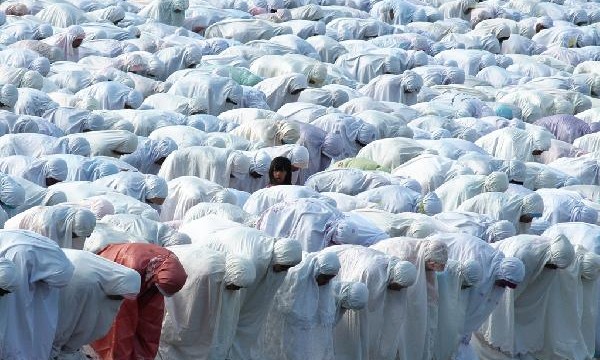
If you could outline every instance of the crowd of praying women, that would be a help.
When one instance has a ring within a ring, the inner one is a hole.
[[[8,0],[0,3],[0,360],[589,360],[600,357],[600,48],[600,4],[582,0]]]

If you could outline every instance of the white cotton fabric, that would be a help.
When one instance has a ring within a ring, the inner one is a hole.
[[[140,275],[133,270],[86,251],[66,249],[65,254],[75,269],[74,275],[68,285],[60,290],[60,296],[58,304],[58,324],[52,348],[51,356],[61,358],[81,354],[82,347],[104,336],[112,324],[117,314],[122,301],[109,299],[106,295],[118,295],[128,298],[135,297],[139,291],[141,283]],[[95,311],[88,311],[91,307]]]
[[[470,212],[460,211],[454,211],[450,212],[443,212],[434,216],[435,218],[452,227],[456,228],[461,232],[477,237],[489,243],[492,243],[516,235],[516,228],[510,221],[504,220],[497,221],[487,215]]]
[[[251,224],[254,218],[237,205],[226,203],[220,203],[202,202],[195,205],[187,211],[183,220],[184,222],[188,222],[205,217],[209,215],[214,215],[220,218],[243,224]]]
[[[448,334],[444,343],[451,346],[446,348],[445,356],[462,359],[467,358],[473,350],[470,346],[471,334],[479,328],[496,306],[505,289],[494,284],[498,280],[507,280],[518,286],[523,279],[525,269],[523,263],[515,258],[506,258],[502,252],[483,242],[479,238],[461,234],[451,234],[447,233],[432,235],[431,238],[445,243],[448,247],[449,258],[463,263],[473,261],[479,264],[483,270],[481,281],[470,288],[461,291],[460,305],[456,303],[457,309],[456,313],[446,312],[447,316],[454,317],[454,333]],[[443,339],[446,334],[442,330],[437,337]]]
[[[18,271],[18,290],[13,294],[9,295],[3,300],[5,308],[1,321],[3,334],[2,357],[9,358],[49,358],[51,351],[58,320],[58,313],[59,289],[66,286],[73,277],[74,268],[64,253],[54,241],[32,232],[20,230],[2,230],[2,244],[0,248],[0,256],[9,260],[13,261]]]
[[[103,177],[93,182],[95,184],[106,187],[115,191],[129,196],[142,202],[147,202],[152,199],[165,199],[168,194],[168,189],[167,182],[161,177],[154,175],[147,175],[136,172],[127,171]]]
[[[438,187],[435,192],[442,203],[443,211],[452,211],[459,207],[461,203],[483,192],[503,192],[507,190],[509,182],[505,173],[501,172],[493,172],[488,176],[476,175],[460,175]]]
[[[398,346],[399,356],[403,358],[418,359],[430,359],[433,355],[435,338],[437,329],[438,315],[438,293],[435,272],[425,270],[425,265],[428,260],[445,265],[448,257],[448,250],[445,244],[435,240],[421,240],[406,238],[391,238],[379,242],[370,247],[392,256],[396,256],[403,260],[411,262],[417,269],[415,284],[407,289],[407,311],[410,315],[400,327],[400,341]]]
[[[128,154],[134,152],[137,147],[138,141],[137,136],[126,130],[103,130],[101,131],[94,131],[68,136],[82,136],[89,142],[91,150],[90,155],[93,156],[101,156],[118,157],[123,154]]]
[[[531,235],[519,235],[514,237],[506,239],[494,244],[507,256],[516,256],[524,263],[526,271],[523,281],[517,289],[506,291],[503,296],[498,307],[494,310],[488,319],[481,327],[476,335],[482,350],[477,351],[488,351],[489,344],[499,350],[507,356],[514,356],[518,354],[529,354],[542,350],[545,332],[540,331],[544,326],[546,320],[552,318],[548,316],[547,300],[550,295],[551,284],[558,271],[544,269],[545,264],[554,264],[560,269],[567,268],[574,260],[574,251],[572,246],[564,236],[548,238]]]
[[[0,258],[0,288],[6,291],[15,292],[18,288],[19,279],[18,278],[18,270],[13,262],[5,258]]]
[[[168,195],[161,207],[160,220],[165,221],[179,220],[183,219],[187,211],[196,204],[203,202],[226,203],[235,204],[235,196],[227,189],[218,184],[208,180],[190,176],[183,176],[168,182]]]
[[[190,239],[185,235],[178,232],[174,229],[165,224],[145,218],[139,215],[131,214],[119,214],[115,215],[107,215],[102,218],[102,222],[109,224],[120,230],[129,234],[135,237],[141,238],[149,243],[164,247],[175,245],[180,245],[190,243]]]
[[[64,181],[67,176],[67,167],[64,160],[58,159],[38,159],[31,157],[19,155],[12,156],[8,156],[0,159],[0,171],[6,174],[23,178],[43,187],[47,186],[46,181],[49,179],[53,179],[59,181]]]
[[[296,266],[302,259],[302,252],[299,243],[293,240],[272,238],[257,230],[243,227],[217,231],[205,237],[194,236],[194,243],[203,244],[214,249],[230,252],[239,256],[251,259],[255,267],[256,275],[256,281],[246,289],[240,292],[229,308],[229,314],[221,314],[221,324],[228,324],[228,333],[220,331],[221,336],[221,343],[217,345],[218,350],[222,355],[228,350],[231,357],[245,358],[256,340],[263,327],[265,318],[274,295],[285,276],[285,272],[275,273],[272,269],[273,264]]]
[[[257,344],[252,350],[253,358],[272,359],[286,358],[291,359],[300,359],[307,356],[313,358],[331,358],[333,350],[333,328],[336,314],[335,299],[331,283],[323,286],[318,286],[315,279],[319,274],[330,275],[337,275],[340,268],[340,263],[338,258],[334,253],[324,252],[305,254],[301,263],[288,271],[285,278],[273,300],[273,304],[267,316],[264,330],[260,334]],[[312,345],[308,348],[304,345],[308,343]]]
[[[179,259],[190,279],[178,293],[165,300],[165,315],[160,343],[159,356],[166,358],[210,358],[211,347],[218,327],[221,306],[231,290],[226,290],[225,286],[234,278],[237,271],[252,271],[252,276],[248,277],[249,283],[238,283],[239,286],[246,286],[254,280],[254,270],[247,260],[238,258],[219,251],[213,250],[202,245],[191,244],[168,247]],[[235,262],[243,266],[235,266]]]
[[[322,200],[311,198],[301,198],[293,201],[279,203],[272,206],[262,213],[256,224],[256,228],[263,231],[272,236],[293,238],[300,242],[304,251],[311,252],[316,252],[332,244],[338,244],[344,241],[352,243],[352,239],[358,235],[354,224],[343,222],[343,214],[329,203]]]
[[[368,291],[367,304],[363,310],[351,312],[345,312],[334,330],[334,343],[336,358],[343,359],[366,359],[370,358],[387,359],[395,359],[400,338],[397,332],[390,330],[399,326],[408,315],[406,311],[406,290],[391,291],[386,288],[390,284],[397,284],[405,288],[411,286],[416,278],[416,268],[408,262],[404,262],[375,250],[360,246],[342,245],[332,247],[325,250],[336,253],[340,259],[341,267],[338,275],[339,281],[354,281],[366,284]]]
[[[238,151],[207,146],[193,146],[174,151],[166,158],[157,175],[168,181],[181,176],[194,176],[212,181],[225,187],[229,187],[231,177],[243,177],[249,173],[250,165],[249,157]]]
[[[73,244],[74,240],[85,238],[91,235],[96,224],[96,217],[90,210],[75,206],[56,205],[52,206],[36,206],[15,216],[5,223],[4,229],[18,229],[29,230],[52,239],[62,248],[73,248]]]
[[[254,192],[247,200],[243,207],[244,211],[254,215],[260,215],[270,207],[283,202],[289,202],[297,199],[306,198],[314,198],[322,200],[329,203],[330,205],[335,206],[335,202],[331,201],[312,189],[303,186],[291,185],[281,185],[265,188]]]

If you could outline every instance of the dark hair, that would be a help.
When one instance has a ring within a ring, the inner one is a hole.
[[[269,176],[270,184],[274,185],[275,183],[273,177],[273,171],[286,171],[286,176],[284,181],[284,185],[291,185],[292,179],[292,165],[290,160],[286,157],[274,157],[271,162],[269,172]]]

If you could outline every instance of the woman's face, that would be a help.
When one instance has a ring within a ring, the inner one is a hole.
[[[274,183],[273,185],[280,185],[284,184],[287,175],[287,171],[283,170],[274,170],[272,175]]]
[[[77,39],[73,40],[72,45],[73,48],[77,48],[82,44],[83,40],[83,38],[75,38]]]

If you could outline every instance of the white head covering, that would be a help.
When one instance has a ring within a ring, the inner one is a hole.
[[[126,105],[133,109],[138,109],[141,105],[142,104],[144,99],[143,94],[139,91],[132,89],[127,95],[125,102],[125,106]]]
[[[227,253],[225,264],[225,275],[223,280],[226,285],[232,284],[241,287],[247,287],[253,283],[256,277],[256,272],[252,263],[248,260],[238,256]]]
[[[339,290],[336,294],[336,298],[338,306],[344,309],[355,310],[360,310],[364,308],[367,304],[368,299],[369,295],[369,291],[367,285],[361,282],[338,282]]]
[[[387,282],[397,284],[403,287],[407,287],[412,285],[415,283],[417,275],[417,270],[415,266],[411,263],[407,261],[401,261],[394,258],[396,261],[394,265],[390,268],[389,281]]]
[[[486,230],[486,240],[491,243],[502,240],[509,237],[516,235],[516,229],[514,225],[510,221],[506,220],[502,220],[494,223],[489,226]]]
[[[432,240],[427,240],[426,246],[424,254],[424,260],[425,262],[429,261],[434,262],[438,264],[445,264],[448,259],[448,250],[446,244],[438,240],[430,239]]]
[[[309,163],[309,153],[306,147],[300,145],[296,145],[291,151],[289,155],[289,158],[293,166],[300,168],[307,168]]]
[[[0,102],[4,107],[13,108],[17,101],[18,97],[18,90],[14,85],[10,84],[5,84],[0,87]]]
[[[468,286],[474,286],[478,284],[481,280],[483,276],[483,269],[480,263],[472,259],[470,259],[465,262],[460,263],[459,270],[461,277],[463,285]]]
[[[52,178],[57,180],[62,181],[66,180],[68,172],[68,168],[66,163],[63,159],[57,158],[48,159],[44,166],[44,173],[46,178]]]
[[[539,194],[535,193],[530,193],[522,198],[521,214],[527,214],[533,217],[538,217],[542,215],[544,207],[543,200]]]
[[[590,251],[586,251],[583,256],[581,263],[581,274],[582,278],[589,280],[593,280],[597,279],[600,273],[600,255]]]
[[[78,237],[87,237],[91,235],[96,225],[96,218],[95,214],[91,211],[87,209],[82,208],[76,210],[73,221],[72,232]]]
[[[417,212],[425,214],[431,216],[442,212],[442,205],[441,201],[435,192],[430,192],[424,196],[418,205]]]
[[[0,201],[4,206],[13,207],[17,207],[25,202],[25,191],[21,185],[13,180],[10,176],[6,175],[0,175]]]
[[[238,178],[242,178],[248,175],[250,167],[250,160],[245,154],[240,151],[234,151],[229,154],[228,160],[228,164],[230,169],[230,174]]]
[[[317,274],[328,275],[337,275],[338,272],[341,266],[338,256],[334,253],[328,252],[320,252],[317,256],[316,262],[317,270]]]
[[[525,276],[525,267],[522,261],[515,257],[505,257],[501,261],[497,275],[497,279],[501,280],[505,280],[517,285],[522,282]]]
[[[146,199],[151,199],[156,198],[163,199],[167,197],[168,193],[168,186],[166,181],[162,178],[158,176],[154,175],[147,175],[145,178],[146,195]]]
[[[290,265],[294,266],[300,263],[302,259],[302,249],[300,244],[298,241],[286,238],[280,238],[275,241],[273,251],[273,263],[281,265]]]
[[[266,176],[269,170],[271,161],[271,157],[268,153],[264,151],[259,150],[254,153],[254,155],[251,160],[250,167],[250,172],[255,172],[264,176]]]
[[[18,275],[16,267],[14,263],[6,258],[0,257],[0,289],[12,292],[16,291],[18,287]]]
[[[484,181],[484,187],[485,191],[492,192],[503,192],[507,190],[509,182],[508,177],[506,174],[507,173],[495,171],[488,175]]]
[[[68,142],[68,150],[70,154],[85,156],[89,156],[91,153],[91,147],[89,142],[85,138],[81,137],[74,136],[72,137],[66,138]]]
[[[552,264],[556,266],[561,269],[565,268],[570,265],[573,261],[575,255],[573,247],[565,236],[561,234],[551,240],[550,251],[550,258],[547,264]]]

